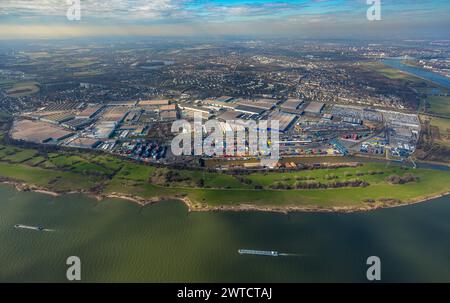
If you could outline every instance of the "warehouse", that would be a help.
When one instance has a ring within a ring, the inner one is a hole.
[[[235,108],[235,112],[236,111],[248,114],[254,115],[260,115],[266,111],[263,109],[251,106],[243,105],[239,105]]]
[[[172,111],[161,111],[159,115],[160,115],[161,120],[166,121],[172,121],[177,119],[177,112],[174,110],[170,110]]]
[[[235,98],[228,96],[222,96],[220,97],[219,97],[215,100],[218,102],[222,103],[226,103],[230,102]]]
[[[69,120],[74,119],[75,116],[70,112],[61,112],[63,113],[58,113],[42,117],[39,119],[42,121],[54,124],[60,124]]]
[[[170,104],[168,105],[163,105],[159,107],[159,110],[162,111],[172,111],[176,110],[176,105],[174,104]]]
[[[316,114],[320,114],[325,104],[324,103],[316,102],[310,102],[306,108],[304,109],[305,113]]]
[[[326,113],[327,114],[323,114],[322,118],[325,120],[331,120],[333,119],[333,115],[332,114]]]
[[[192,112],[196,112],[204,114],[211,114],[211,110],[207,108],[198,106],[184,105],[180,105],[180,108],[185,111]]]
[[[94,129],[93,132],[93,137],[96,138],[103,138],[103,139],[111,137],[111,136],[114,132],[117,126],[114,122],[102,122],[98,124],[97,124]]]
[[[69,121],[62,123],[61,126],[74,130],[79,130],[92,123],[94,121],[91,119],[80,119],[76,118],[78,119],[73,119]]]
[[[217,117],[219,120],[226,121],[239,119],[243,114],[244,113],[236,111],[232,110],[229,110],[231,111],[226,111],[221,114]]]
[[[80,108],[82,105],[82,103],[76,102],[66,102],[62,103],[56,103],[50,104],[43,109],[42,110],[43,113],[60,112],[74,110]]]
[[[76,138],[69,143],[68,146],[77,148],[81,148],[92,149],[98,146],[98,145],[102,142],[98,140],[93,138]]]
[[[108,103],[108,105],[113,106],[121,106],[132,107],[136,105],[137,101],[112,101]]]
[[[269,110],[275,107],[275,106],[278,102],[277,100],[271,99],[264,99],[250,100],[246,99],[244,100],[242,99],[236,102],[239,105],[252,107],[261,109],[265,110]]]
[[[298,117],[296,115],[280,112],[273,112],[269,117],[269,121],[278,121],[279,124],[278,129],[279,132],[285,132],[289,130],[293,125]]]
[[[231,102],[232,101],[226,102],[221,101],[218,99],[209,99],[205,101],[206,104],[212,106],[222,108],[230,109],[234,109],[237,105]],[[233,100],[232,98],[231,100]]]
[[[343,122],[355,125],[362,125],[362,120],[356,118],[348,117],[344,117]]]
[[[281,104],[280,109],[285,112],[290,113],[297,113],[300,106],[304,103],[302,100],[289,98],[285,102]]]
[[[105,112],[102,116],[102,121],[110,122],[114,122],[117,125],[122,122],[126,115],[128,114],[129,110],[128,108],[118,107],[112,107],[114,108],[110,108],[107,110]]]
[[[95,106],[91,106],[84,109],[84,110],[77,114],[77,117],[80,118],[85,118],[87,119],[92,118],[100,112],[103,107],[104,106],[97,105]]]
[[[169,100],[167,99],[157,99],[155,100],[143,100],[138,102],[138,106],[147,106],[158,107],[163,105],[167,105],[169,104]]]

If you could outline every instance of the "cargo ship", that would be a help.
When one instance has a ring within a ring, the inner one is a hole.
[[[19,224],[14,225],[15,228],[20,229],[26,229],[40,231],[44,231],[45,229],[41,226],[31,226]]]
[[[279,256],[279,253],[276,251],[269,251],[255,250],[243,249],[239,249],[238,252],[239,254],[254,255],[268,256],[277,257]]]

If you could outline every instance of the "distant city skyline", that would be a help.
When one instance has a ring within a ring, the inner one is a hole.
[[[368,21],[365,14],[370,6],[365,0],[287,0],[279,1],[257,0],[115,0],[108,1],[92,0],[81,0],[81,21],[68,21],[66,14],[71,5],[63,0],[2,0],[0,11],[0,38],[6,39],[19,38],[53,38],[126,35],[137,36],[216,36],[227,35],[281,36],[312,38],[316,37],[329,38],[393,38],[397,37],[414,38],[450,39],[450,0],[419,1],[415,0],[381,0],[382,21]]]

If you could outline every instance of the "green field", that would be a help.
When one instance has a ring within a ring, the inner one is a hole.
[[[427,98],[427,102],[429,105],[429,112],[436,113],[434,114],[442,115],[450,117],[450,97],[446,96],[430,96]]]
[[[363,63],[362,64],[363,68],[373,71],[382,75],[390,79],[397,80],[406,80],[414,82],[423,82],[424,80],[404,72],[397,69],[386,66],[379,62],[365,62]]]
[[[75,77],[80,77],[97,76],[103,74],[103,71],[99,70],[87,70],[89,71],[84,71],[74,72],[71,74]]]
[[[82,61],[76,61],[66,65],[68,66],[66,67],[73,68],[80,68],[87,67],[91,65],[99,63],[98,61],[84,60],[80,60]]]
[[[2,139],[8,131],[9,130],[8,121],[10,121],[11,117],[9,114],[0,110],[0,139]],[[1,87],[1,83],[0,85]]]
[[[365,163],[355,167],[350,166],[330,169],[319,169],[284,172],[261,172],[242,175],[208,172],[197,170],[177,170],[169,168],[160,168],[119,159],[108,155],[96,155],[88,153],[78,154],[76,152],[63,154],[38,152],[34,150],[8,146],[0,146],[0,177],[24,182],[57,192],[76,190],[83,191],[91,191],[95,188],[95,194],[107,194],[129,195],[148,200],[168,199],[187,197],[193,209],[239,207],[246,206],[262,208],[307,208],[311,209],[354,208],[369,208],[373,206],[394,205],[428,197],[450,191],[450,173],[436,170],[403,168],[397,165],[388,165],[384,163]],[[408,173],[419,179],[410,183],[394,185],[386,181],[387,177],[394,175],[403,176]],[[332,184],[350,182],[355,180],[366,183],[364,187],[355,187],[345,186],[336,189]],[[329,188],[299,189],[298,184],[320,184]],[[273,187],[283,184],[283,189]]]
[[[433,126],[437,127],[439,130],[439,138],[436,139],[436,142],[443,145],[450,147],[450,119],[441,118],[435,117],[429,117],[431,120],[430,124]]]
[[[16,98],[22,97],[30,95],[37,93],[40,89],[37,82],[17,82],[15,83],[11,83],[7,84],[4,88],[7,89],[6,92],[8,96]]]
[[[34,150],[20,150],[22,151],[15,152],[9,155],[5,155],[2,159],[3,160],[9,161],[13,163],[21,163],[28,160],[32,159],[36,154],[37,152]]]
[[[36,166],[41,164],[47,160],[45,158],[41,156],[36,156],[38,157],[33,157],[33,158],[25,162],[25,164],[33,166]]]
[[[22,181],[34,185],[43,187],[50,190],[61,192],[76,190],[88,190],[93,187],[94,182],[101,181],[94,177],[88,177],[78,174],[46,169],[19,164],[12,164],[0,162],[0,177],[8,178],[17,181]]]

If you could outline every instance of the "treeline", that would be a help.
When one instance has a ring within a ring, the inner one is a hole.
[[[282,172],[280,173],[286,172],[306,170],[326,169],[345,168],[353,168],[364,165],[361,163],[335,163],[337,164],[331,163],[297,163],[295,168],[280,167],[273,169],[263,167],[257,168],[249,168],[235,167],[229,170],[223,171],[223,173],[233,175],[246,175],[251,174],[257,172],[261,173],[276,172]]]
[[[170,183],[179,182],[183,182],[191,180],[186,176],[182,176],[178,171],[172,170],[166,170],[168,171],[161,170],[157,170],[154,176],[160,179],[160,183],[162,181],[166,186],[170,185]]]
[[[391,175],[386,178],[386,182],[390,183],[391,184],[404,184],[412,182],[416,182],[420,179],[418,177],[410,173],[406,173],[402,176],[400,176],[395,174]]]
[[[292,185],[284,182],[277,182],[269,186],[269,188],[274,189],[281,189],[285,190],[294,189],[325,189],[332,188],[355,187],[365,187],[369,185],[369,183],[365,181],[357,179],[342,181],[336,181],[328,183],[324,183],[315,181],[301,182],[296,182]]]

